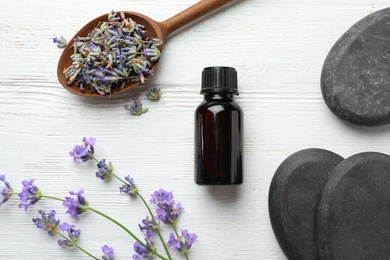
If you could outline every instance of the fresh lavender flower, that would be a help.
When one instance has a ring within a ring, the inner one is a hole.
[[[145,247],[138,242],[135,242],[133,247],[136,254],[133,255],[133,259],[136,259],[147,258],[153,255],[156,251],[152,237],[152,233],[151,231],[147,231],[145,235],[146,247]]]
[[[73,157],[75,163],[77,159],[83,159],[81,160],[85,161],[84,159],[87,157],[88,153],[88,149],[84,146],[79,145],[75,145],[75,146],[72,151],[69,152],[69,156]]]
[[[130,196],[135,196],[138,192],[138,190],[134,182],[133,178],[130,178],[130,176],[125,177],[125,179],[128,183],[123,184],[122,187],[119,187],[121,194],[122,192],[128,194]]]
[[[160,204],[164,205],[165,204],[169,204],[173,199],[173,194],[161,188],[159,190],[154,192],[151,196],[150,202],[153,204],[159,205]]]
[[[158,219],[163,222],[163,223],[168,224],[175,226],[177,225],[177,220],[183,208],[179,202],[176,206],[174,201],[173,201],[169,204],[161,205],[160,204],[156,210],[157,218]]]
[[[138,242],[135,242],[133,247],[136,254],[135,254],[132,256],[135,260],[144,258],[148,258],[150,256],[149,251]]]
[[[9,183],[10,182],[7,182],[4,175],[0,175],[0,181],[1,181],[6,185],[0,193],[3,197],[3,198],[0,202],[0,206],[6,202],[10,199],[13,193],[13,190]]]
[[[153,100],[159,100],[161,97],[161,92],[160,88],[152,88],[150,89],[145,94],[145,95],[148,99]]]
[[[94,158],[94,146],[96,138],[91,137],[87,139],[85,136],[82,141],[83,141],[83,145],[75,145],[75,146],[72,151],[69,152],[69,156],[73,157],[74,162],[75,162],[79,159],[80,159],[84,162],[91,160]]]
[[[111,176],[112,170],[113,172],[113,167],[111,161],[108,166],[105,162],[106,160],[104,159],[97,164],[98,170],[98,172],[96,172],[96,176],[103,180],[109,179]]]
[[[30,181],[25,180],[22,182],[23,188],[22,186],[22,191],[18,196],[20,197],[21,203],[19,204],[19,208],[24,208],[26,211],[29,206],[30,206],[34,204],[40,200],[42,196],[42,194],[38,187],[34,184],[35,180],[31,179]]]
[[[82,188],[80,191],[76,193],[77,192],[69,191],[70,195],[78,196],[76,197],[78,198],[69,197],[65,197],[65,200],[62,205],[68,209],[66,213],[70,214],[73,219],[77,219],[79,215],[86,211],[88,208],[88,203],[83,195],[84,192]]]
[[[197,240],[198,236],[194,233],[190,234],[187,229],[181,231],[182,236],[176,238],[174,234],[172,232],[170,235],[168,243],[168,246],[172,249],[182,252],[183,255],[187,254],[193,243],[197,242]]]
[[[158,224],[153,220],[149,219],[149,218],[147,215],[146,218],[142,220],[143,225],[139,224],[139,227],[141,231],[154,231],[158,229]]]
[[[129,104],[124,105],[124,109],[130,111],[130,112],[132,115],[136,115],[140,116],[140,115],[145,113],[148,112],[148,108],[143,108],[142,105],[141,101],[137,98],[136,97],[132,99],[133,101],[133,105],[127,105]]]
[[[105,245],[101,248],[104,255],[102,256],[101,260],[112,260],[114,259],[113,252],[114,251],[113,248],[106,245]]]
[[[95,142],[96,138],[91,137],[87,139],[86,137],[83,137],[82,141],[84,142],[85,146],[89,146],[93,147],[95,144]]]
[[[54,43],[57,43],[57,47],[60,48],[65,48],[67,44],[67,41],[65,37],[61,36],[59,37],[54,37],[53,40]]]
[[[171,225],[176,226],[178,217],[183,209],[183,208],[180,203],[175,204],[177,203],[174,202],[172,193],[162,189],[158,189],[160,190],[154,192],[151,196],[153,198],[149,201],[153,204],[156,204],[158,208],[156,209],[157,219],[166,224],[170,224]]]
[[[33,218],[32,220],[37,227],[46,231],[48,231],[49,234],[58,233],[59,230],[58,227],[60,220],[56,220],[56,216],[55,218],[56,212],[53,210],[51,210],[50,213],[47,214],[42,210],[37,211],[41,214],[41,218]]]
[[[69,239],[58,240],[58,245],[61,246],[65,246],[69,247],[73,246],[78,242],[81,231],[80,229],[75,229],[74,225],[71,225],[66,222],[63,223],[63,224],[59,226],[59,230],[63,232],[67,231]]]

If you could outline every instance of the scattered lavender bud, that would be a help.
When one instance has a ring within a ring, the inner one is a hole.
[[[145,95],[148,99],[153,100],[159,100],[161,97],[161,92],[160,88],[152,88],[150,89],[145,94]]]
[[[57,43],[57,47],[60,48],[65,48],[67,44],[67,41],[65,37],[61,36],[59,37],[54,37],[53,40],[54,43]]]
[[[130,111],[130,112],[132,115],[136,115],[140,116],[140,115],[145,113],[148,112],[148,108],[143,108],[142,105],[141,101],[137,98],[133,98],[133,105],[127,105],[129,104],[124,105],[124,109]]]

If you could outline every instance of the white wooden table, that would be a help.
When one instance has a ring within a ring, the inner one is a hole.
[[[131,175],[146,198],[155,190],[161,187],[173,192],[176,200],[182,202],[185,209],[180,217],[179,226],[199,235],[199,242],[191,248],[190,259],[285,259],[271,228],[268,213],[268,188],[275,170],[286,157],[300,149],[316,147],[331,150],[345,157],[365,151],[389,152],[390,127],[364,128],[350,125],[336,118],[325,105],[320,90],[320,74],[323,62],[332,45],[346,30],[361,18],[388,5],[386,0],[326,0],[322,1],[302,0],[242,0],[218,11],[170,36],[166,41],[162,57],[153,77],[145,85],[128,92],[108,98],[83,98],[66,91],[57,81],[56,68],[61,51],[52,41],[53,37],[62,35],[69,39],[88,21],[111,10],[129,10],[143,13],[159,22],[194,4],[196,0],[156,0],[68,1],[2,0],[0,11],[0,174],[4,174],[17,193],[21,191],[21,180],[33,178],[44,194],[65,197],[68,191],[83,188],[90,205],[118,219],[140,236],[137,225],[147,213],[140,201],[118,194],[120,183],[114,180],[104,183],[95,177],[95,163],[74,163],[67,153],[86,136],[96,137],[96,156],[112,162],[118,175],[122,177]],[[240,95],[237,99],[245,114],[244,184],[237,186],[204,187],[195,185],[193,179],[193,112],[203,97],[199,95],[201,70],[205,67],[215,65],[233,66],[238,70]],[[78,221],[72,221],[60,202],[43,199],[26,212],[18,208],[18,198],[15,194],[0,210],[0,259],[89,259],[81,251],[57,247],[57,237],[51,237],[34,226],[30,219],[38,217],[37,210],[55,209],[61,221],[70,221],[82,230],[80,245],[100,257],[100,247],[105,244],[114,247],[116,259],[129,259],[133,252],[133,241],[124,231],[91,212],[84,213]],[[149,112],[139,117],[131,115],[122,108],[133,96],[142,95],[149,87],[160,87],[163,92],[162,99],[156,103],[142,99]],[[167,237],[171,230],[164,226],[162,232]]]

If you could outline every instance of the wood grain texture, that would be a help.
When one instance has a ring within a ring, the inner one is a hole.
[[[193,246],[190,259],[285,259],[272,232],[268,215],[268,188],[275,170],[286,157],[301,149],[315,147],[331,150],[345,157],[365,151],[389,152],[390,127],[368,128],[357,127],[342,122],[329,111],[322,98],[319,82],[323,61],[335,41],[351,26],[361,18],[388,5],[385,0],[326,0],[322,1],[300,0],[241,0],[178,31],[166,40],[162,56],[153,78],[149,79],[146,85],[116,96],[91,99],[76,96],[61,88],[56,77],[56,65],[61,52],[52,41],[53,37],[62,35],[69,39],[84,23],[111,10],[129,10],[143,13],[158,21],[162,21],[193,4],[195,0],[164,0],[60,1],[15,0],[2,2],[0,12],[0,174],[5,174],[17,192],[21,190],[21,180],[33,178],[44,193],[64,197],[68,191],[83,188],[90,205],[117,218],[136,232],[138,223],[147,213],[139,201],[118,194],[119,183],[113,180],[105,184],[94,176],[95,167],[94,163],[74,164],[67,152],[85,136],[97,137],[96,156],[112,162],[119,176],[133,175],[144,197],[160,187],[170,190],[185,208],[178,228],[186,228],[199,235],[199,242]],[[200,187],[193,183],[193,112],[203,98],[199,94],[201,69],[214,65],[234,66],[238,71],[240,95],[237,99],[245,113],[244,184],[233,187]],[[56,209],[61,220],[71,221],[60,203],[44,200],[25,212],[19,209],[17,195],[0,208],[0,228],[3,239],[0,245],[0,259],[56,259],[89,259],[75,248],[65,249],[57,247],[56,238],[36,229],[31,221],[38,209]],[[81,245],[99,257],[101,245],[108,244],[115,248],[116,259],[128,259],[133,254],[132,241],[124,232],[91,212],[87,212],[74,224],[82,230]],[[144,106],[149,108],[149,112],[139,117],[132,116],[122,108],[135,95],[142,95],[148,87],[161,87],[164,97],[158,102],[143,101]],[[167,237],[171,231],[164,227],[163,234]]]

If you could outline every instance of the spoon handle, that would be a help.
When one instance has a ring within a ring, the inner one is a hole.
[[[201,17],[207,14],[228,3],[234,0],[202,0],[170,18],[160,23],[159,24],[161,28],[163,34],[163,38],[164,38],[176,30]]]

